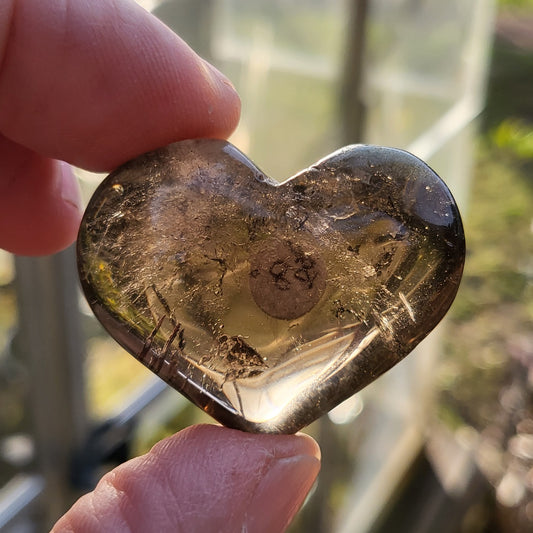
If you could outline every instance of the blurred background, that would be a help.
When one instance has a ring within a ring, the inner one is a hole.
[[[244,101],[242,120],[231,141],[273,177],[282,180],[346,143],[365,142],[405,148],[427,161],[448,183],[464,215],[468,252],[464,281],[447,319],[408,358],[372,385],[306,429],[322,446],[324,465],[317,484],[290,532],[417,533],[517,533],[533,531],[533,55],[533,0],[138,0],[230,78]],[[37,259],[0,254],[0,532],[45,532],[78,496],[90,489],[105,470],[149,448],[157,440],[191,424],[209,419],[118,347],[96,323],[79,292],[73,248],[55,256]],[[87,198],[102,177],[78,171]]]

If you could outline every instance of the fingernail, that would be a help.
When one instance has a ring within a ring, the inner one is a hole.
[[[243,531],[276,533],[285,531],[304,501],[315,481],[320,468],[320,462],[317,457],[309,455],[301,455],[276,459],[265,474],[255,491],[246,514]]]
[[[234,86],[230,80],[215,67],[207,61],[202,59],[204,67],[205,67],[206,77],[210,80],[212,85],[221,86],[226,86],[222,89],[226,89],[228,88],[234,92],[237,92]]]
[[[71,166],[67,163],[59,160],[59,164],[61,180],[60,184],[61,190],[60,194],[63,201],[73,207],[79,212],[82,213],[82,204],[80,188]]]

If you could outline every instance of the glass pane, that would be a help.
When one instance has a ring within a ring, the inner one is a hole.
[[[212,47],[214,62],[235,84],[243,102],[241,122],[231,141],[252,158],[259,167],[276,179],[283,180],[337,148],[339,141],[338,106],[338,83],[342,62],[346,28],[345,3],[339,0],[325,1],[256,1],[228,0],[217,2]]]

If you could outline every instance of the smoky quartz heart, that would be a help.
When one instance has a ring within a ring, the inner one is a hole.
[[[87,206],[78,238],[78,260],[81,283],[92,310],[110,334],[138,360],[222,424],[247,431],[291,433],[304,427],[402,360],[441,320],[454,299],[461,278],[465,254],[464,236],[459,211],[447,187],[426,164],[403,150],[357,144],[343,148],[279,185],[265,175],[246,157],[227,141],[205,139],[179,142],[144,155],[120,167],[101,183]]]

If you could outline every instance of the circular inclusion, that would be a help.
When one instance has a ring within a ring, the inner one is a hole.
[[[263,312],[274,318],[286,320],[296,319],[310,311],[319,301],[325,289],[326,283],[326,268],[324,262],[316,252],[310,252],[300,245],[290,240],[276,240],[263,243],[261,247],[250,259],[249,285],[254,301]]]

